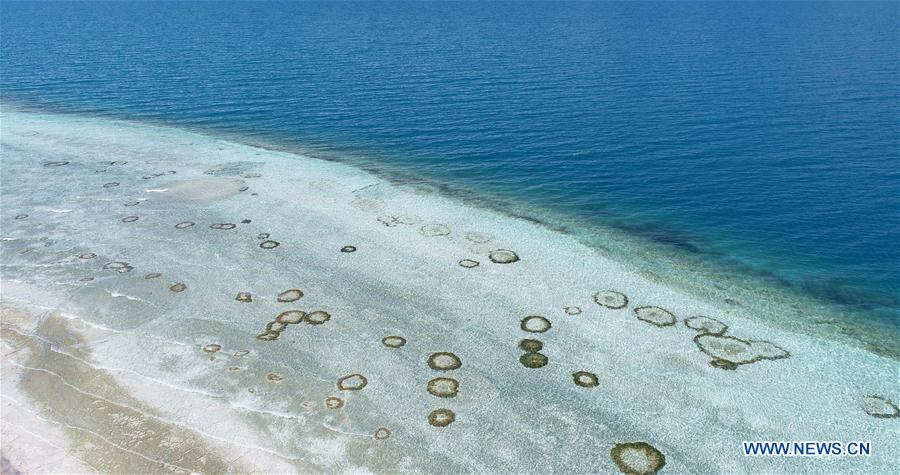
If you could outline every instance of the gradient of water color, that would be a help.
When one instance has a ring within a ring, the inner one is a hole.
[[[111,2],[3,2],[0,86],[4,100],[33,108],[98,114],[199,128],[289,147],[413,177],[422,177],[488,198],[522,203],[539,220],[584,223],[587,240],[591,224],[616,226],[727,270],[811,293],[865,319],[896,325],[900,299],[900,129],[897,124],[900,13],[895,2],[377,2]]]

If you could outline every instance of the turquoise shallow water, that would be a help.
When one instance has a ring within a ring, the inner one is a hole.
[[[751,279],[828,301],[852,324],[896,331],[900,294],[900,139],[896,119],[898,96],[898,12],[895,3],[839,2],[744,3],[562,2],[494,3],[316,2],[288,3],[53,3],[3,2],[0,86],[5,100],[26,107],[140,119],[224,133],[246,140],[283,146],[439,184],[486,203],[515,203],[517,211],[592,239],[594,226],[611,226],[737,281]]]

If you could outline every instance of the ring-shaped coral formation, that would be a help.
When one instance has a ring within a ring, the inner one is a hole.
[[[444,408],[436,409],[429,414],[427,419],[429,424],[436,427],[446,427],[455,421],[455,414],[452,410]]]
[[[694,342],[702,352],[713,358],[710,364],[716,368],[732,370],[741,365],[753,363],[762,360],[774,360],[787,358],[791,355],[785,350],[770,342],[765,341],[743,340],[732,336],[707,334],[701,333],[694,337]]]
[[[658,472],[665,464],[665,457],[659,450],[645,442],[633,442],[631,443],[625,443],[615,444],[610,452],[610,456],[621,472],[630,475],[652,475]]]
[[[441,236],[449,235],[451,232],[450,228],[443,224],[428,224],[421,227],[420,232],[422,235],[430,237]]]
[[[382,427],[376,430],[373,435],[373,438],[378,441],[382,441],[388,439],[392,434],[390,430],[386,428]]]
[[[281,244],[277,241],[271,240],[263,240],[259,245],[260,248],[265,249],[273,249],[279,246]]]
[[[519,256],[514,252],[510,250],[502,249],[498,249],[489,252],[489,259],[493,262],[499,264],[506,264],[513,263],[519,261]]]
[[[727,331],[728,326],[720,321],[710,317],[702,316],[694,316],[686,319],[684,321],[685,326],[700,333],[716,335],[722,335]]]
[[[298,310],[289,310],[279,314],[274,321],[285,324],[297,324],[303,321],[303,319],[307,316],[305,312]]]
[[[593,373],[585,371],[578,371],[573,374],[573,379],[575,384],[579,386],[589,388],[596,387],[599,383],[597,375]]]
[[[537,352],[541,351],[543,347],[543,343],[539,340],[533,339],[522,339],[519,343],[519,348],[527,352]]]
[[[868,414],[876,418],[895,418],[900,417],[900,409],[892,402],[885,397],[874,395],[868,395],[862,398],[861,403],[862,409]]]
[[[389,348],[393,348],[395,349],[403,347],[407,342],[405,338],[401,336],[392,335],[384,337],[381,341],[383,345]]]
[[[459,382],[452,378],[438,377],[429,381],[427,385],[427,391],[434,396],[444,398],[453,398],[458,394]]]
[[[453,353],[449,352],[437,352],[432,354],[428,357],[427,362],[428,366],[435,370],[444,371],[454,370],[461,367],[461,361],[459,357]]]
[[[334,410],[339,409],[344,406],[344,401],[342,398],[334,396],[330,396],[325,399],[324,403],[327,409]]]
[[[548,331],[551,327],[551,323],[546,317],[533,315],[534,316],[527,316],[521,321],[520,326],[522,330],[533,333],[542,333]]]
[[[360,390],[366,386],[368,382],[366,377],[361,374],[355,373],[339,378],[337,382],[337,386],[339,390]]]
[[[675,316],[670,312],[660,307],[652,306],[645,306],[633,309],[637,318],[648,323],[661,327],[670,326],[675,324],[677,320]]]
[[[305,318],[306,323],[313,325],[320,325],[325,323],[330,320],[331,316],[329,313],[321,310],[319,310],[308,313]]]
[[[603,290],[597,292],[593,295],[593,299],[598,305],[612,309],[621,309],[628,305],[628,299],[626,295],[620,292],[611,290]]]
[[[278,294],[277,299],[278,302],[293,302],[299,299],[304,295],[302,291],[298,289],[288,289]]]
[[[519,360],[522,365],[528,368],[536,369],[547,365],[549,361],[546,355],[536,352],[527,352],[522,355]]]

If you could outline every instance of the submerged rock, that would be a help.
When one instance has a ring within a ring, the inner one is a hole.
[[[460,260],[458,264],[462,267],[467,268],[473,268],[479,266],[479,262],[471,259],[462,259],[464,260]]]
[[[235,298],[236,301],[246,303],[251,303],[252,301],[252,296],[250,292],[238,292]]]

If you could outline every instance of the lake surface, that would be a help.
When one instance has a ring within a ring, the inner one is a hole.
[[[4,100],[21,108],[110,116],[192,128],[336,159],[404,178],[441,184],[459,195],[487,203],[515,202],[527,216],[568,229],[590,242],[594,226],[613,227],[684,258],[717,268],[734,279],[751,278],[827,300],[861,326],[873,322],[896,329],[900,302],[900,132],[898,126],[900,23],[896,2],[727,2],[291,2],[287,3],[197,2],[3,2],[0,90]]]

